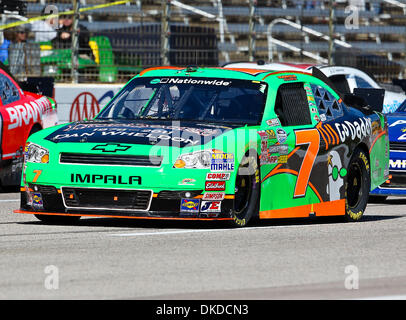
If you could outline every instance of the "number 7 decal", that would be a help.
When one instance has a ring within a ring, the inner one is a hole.
[[[319,133],[317,129],[308,129],[306,130],[301,130],[295,131],[296,142],[296,146],[304,145],[308,145],[308,147],[298,174],[294,194],[294,198],[305,197],[306,191],[309,181],[310,176],[314,163],[319,151],[320,143],[320,137]]]

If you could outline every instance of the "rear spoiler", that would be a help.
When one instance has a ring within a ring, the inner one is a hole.
[[[367,106],[365,107],[368,107],[374,111],[381,112],[383,111],[383,106],[385,94],[385,89],[365,88],[355,88],[354,91],[354,95],[360,98],[364,99]]]
[[[383,110],[383,106],[385,91],[384,89],[366,88],[355,88],[353,94],[345,94],[339,91],[328,77],[318,69],[314,66],[312,69],[312,75],[316,77],[324,82],[334,90],[344,102],[346,104],[350,106],[358,109],[367,114],[373,113],[373,111],[382,112]]]
[[[392,84],[398,86],[405,92],[406,92],[406,79],[392,79]]]
[[[19,83],[22,90],[53,98],[54,96],[54,78],[50,77],[28,77],[26,81],[22,81]]]

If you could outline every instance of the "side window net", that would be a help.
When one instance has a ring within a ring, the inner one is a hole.
[[[308,125],[312,123],[310,113],[307,97],[306,93],[303,87],[303,83],[289,83],[287,84],[283,84],[279,87],[275,103],[275,111],[278,116],[282,126],[291,126]]]
[[[317,107],[322,120],[323,121],[328,121],[335,118],[342,116],[343,112],[341,104],[336,100],[332,94],[322,87],[317,85],[311,85],[311,86]]]

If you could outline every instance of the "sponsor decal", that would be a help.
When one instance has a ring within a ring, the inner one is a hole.
[[[398,120],[396,121],[390,125],[388,126],[391,127],[396,126],[402,124],[406,124],[406,120]]]
[[[266,124],[269,126],[273,127],[276,126],[280,126],[280,122],[278,118],[274,118],[272,119],[266,120]]]
[[[269,147],[268,149],[268,153],[273,154],[273,153],[277,153],[283,155],[287,155],[289,152],[289,146],[285,144],[283,145],[274,145]]]
[[[33,208],[42,210],[43,208],[43,202],[42,197],[40,193],[33,193],[32,198],[32,206]]]
[[[260,158],[260,165],[269,164],[274,164],[278,163],[278,160],[279,156],[272,156],[268,154],[262,154]]]
[[[287,163],[288,159],[288,156],[286,155],[280,155],[278,158],[277,162],[280,164],[284,164]]]
[[[274,130],[265,130],[265,132],[267,136],[268,140],[272,140],[277,138]]]
[[[118,143],[111,143],[109,144],[105,144],[97,145],[91,149],[104,152],[113,153],[119,151],[127,151],[127,150],[132,147],[127,145],[122,145]]]
[[[394,160],[390,159],[389,161],[389,165],[391,169],[406,169],[406,159],[404,160]]]
[[[215,200],[219,201],[224,200],[225,196],[225,194],[223,191],[222,193],[218,192],[206,192],[203,196],[202,200]]]
[[[219,151],[213,150],[212,154],[211,165],[211,171],[233,171],[234,169],[234,154],[232,153],[226,153]]]
[[[280,128],[276,130],[277,139],[279,143],[284,143],[287,139],[287,135],[285,131],[286,130],[284,130]]]
[[[200,200],[198,199],[183,199],[182,197],[181,201],[180,210],[182,212],[193,213],[197,213],[199,210]]]
[[[150,84],[183,84],[204,85],[225,86],[229,86],[231,83],[231,81],[227,81],[218,79],[210,79],[212,80],[207,79],[203,79],[183,78],[158,78],[151,80]]]
[[[120,175],[111,175],[91,174],[79,174],[71,173],[71,183],[86,183],[88,184],[93,183],[93,184],[97,183],[110,184],[127,185],[131,185],[136,184],[141,185],[141,176],[130,176],[126,178]]]
[[[230,179],[230,173],[207,173],[206,178],[206,180],[219,181],[225,181]]]
[[[94,120],[83,123],[70,124],[57,130],[45,138],[54,142],[80,142],[85,138],[87,142],[104,143],[139,144],[154,144],[159,143],[167,145],[183,147],[189,145],[197,145],[206,143],[212,139],[231,129],[230,127],[213,127],[215,128],[186,127],[182,126],[144,123],[136,122],[138,123],[107,123]]]
[[[355,140],[356,137],[360,140],[371,134],[372,128],[371,119],[369,119],[364,117],[352,122],[348,121],[344,121],[343,123],[335,123],[336,129],[342,143],[343,143],[348,139]]]
[[[280,79],[283,79],[285,81],[295,81],[297,80],[297,76],[295,75],[284,75],[282,76],[282,75],[277,77]]]
[[[217,213],[221,212],[221,201],[202,201],[201,207],[200,210],[201,215],[203,215],[207,213]],[[213,215],[208,215],[209,217],[213,217]],[[216,214],[215,216],[217,216]]]
[[[79,121],[82,120],[91,119],[95,117],[99,113],[100,109],[99,103],[96,97],[92,93],[88,92],[82,92],[75,98],[71,106],[70,113],[69,122]]]
[[[42,116],[50,106],[50,104],[47,98],[43,97],[34,101],[30,101],[29,103],[24,103],[24,105],[18,105],[5,108],[9,116],[10,120],[8,127],[9,130],[14,129],[20,127],[24,124],[27,125],[32,122],[36,122],[43,117]]]
[[[205,190],[208,191],[224,191],[225,189],[225,181],[206,181],[205,184]]]
[[[197,181],[195,179],[187,178],[183,179],[178,185],[195,185],[193,184]]]

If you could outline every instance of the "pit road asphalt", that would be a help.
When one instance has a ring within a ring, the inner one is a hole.
[[[284,299],[406,299],[406,198],[389,198],[384,204],[372,203],[368,204],[363,220],[357,223],[343,223],[336,219],[291,219],[255,221],[248,227],[241,229],[232,229],[221,223],[203,222],[156,221],[98,218],[82,218],[77,225],[46,225],[31,215],[13,213],[19,206],[19,193],[3,192],[0,196],[0,299],[195,299],[271,300]]]

